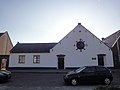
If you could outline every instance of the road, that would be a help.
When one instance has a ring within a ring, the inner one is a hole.
[[[79,90],[77,89],[82,90],[93,90],[93,88],[94,88],[98,85],[85,85],[73,86],[65,85],[63,79],[63,74],[46,74],[42,73],[44,74],[38,73],[13,73],[12,76],[11,80],[8,82],[0,84],[0,90],[49,90],[47,89],[52,90]],[[113,73],[113,74],[114,79],[112,83],[113,85],[117,85],[119,84],[120,86],[120,73]]]

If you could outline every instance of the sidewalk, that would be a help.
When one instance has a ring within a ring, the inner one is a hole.
[[[65,74],[70,71],[72,70],[59,70],[55,69],[49,70],[45,69],[47,70],[43,70],[39,69],[41,70],[9,70],[13,73],[39,73],[48,74],[46,73],[53,74]]]
[[[35,70],[36,69],[30,70],[25,70],[27,69],[23,70],[10,70],[11,72],[16,73],[41,73],[45,74],[49,73],[50,74],[66,74],[68,72],[74,70],[72,69],[67,69],[63,70],[53,69],[47,70],[49,69],[42,69],[44,70],[40,69],[39,71],[39,69]],[[112,73],[120,73],[120,69],[111,69]]]

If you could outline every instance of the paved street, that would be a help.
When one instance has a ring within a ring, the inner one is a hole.
[[[79,90],[77,89],[84,90],[93,90],[93,88],[94,88],[98,85],[85,85],[73,86],[65,85],[63,79],[63,74],[57,74],[53,73],[49,74],[45,73],[33,72],[35,73],[13,73],[12,76],[11,80],[8,82],[0,84],[0,90],[49,90],[47,89],[52,90]],[[112,83],[113,85],[117,85],[119,84],[120,86],[120,73],[113,73],[114,79]]]
[[[0,90],[48,90],[46,89],[53,90],[78,90],[79,88],[83,88],[83,90],[86,88],[86,89],[87,90],[87,88],[89,88],[88,90],[91,88],[94,88],[94,86],[78,86],[76,87],[72,86],[68,86],[64,84],[63,78],[63,74],[49,74],[33,73],[13,73],[12,79],[9,82],[1,84],[0,86]]]

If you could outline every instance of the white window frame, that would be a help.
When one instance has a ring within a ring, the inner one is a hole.
[[[39,64],[40,62],[40,55],[33,55],[33,63],[35,64]]]
[[[25,55],[19,55],[18,62],[18,63],[23,64],[25,63]]]

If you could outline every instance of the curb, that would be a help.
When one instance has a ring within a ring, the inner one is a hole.
[[[73,71],[71,70],[9,70],[13,73],[35,73],[48,74],[65,74],[70,71]],[[120,73],[120,70],[118,69],[111,69],[111,72],[114,73]]]
[[[13,73],[35,73],[48,74],[65,74],[71,70],[9,70]]]

